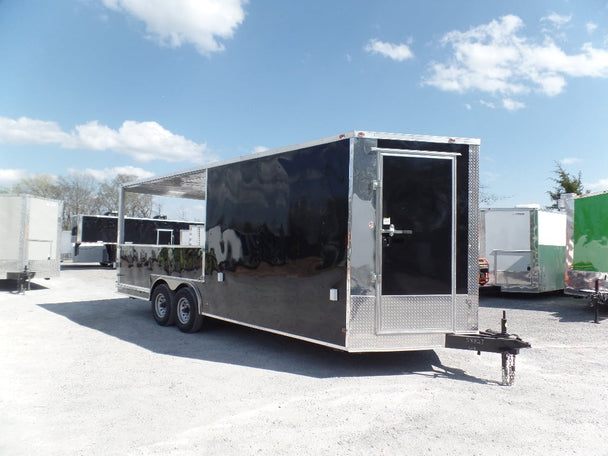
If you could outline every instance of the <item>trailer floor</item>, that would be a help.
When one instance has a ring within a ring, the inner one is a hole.
[[[513,387],[501,386],[500,355],[442,349],[428,352],[351,355],[290,339],[223,323],[209,324],[198,334],[182,334],[175,328],[160,328],[152,319],[148,303],[123,297],[115,292],[115,271],[99,267],[65,264],[58,279],[33,282],[32,290],[20,295],[0,288],[0,345],[0,454],[15,455],[176,455],[321,454],[344,455],[396,454],[508,455],[563,454],[604,455],[607,449],[604,433],[608,426],[608,312],[602,309],[600,325],[592,323],[593,312],[582,299],[560,296],[481,296],[480,329],[498,328],[503,309],[507,311],[509,329],[533,345],[517,357],[517,376]]]

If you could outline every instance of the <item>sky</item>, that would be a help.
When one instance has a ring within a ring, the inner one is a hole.
[[[595,192],[608,190],[608,13],[608,0],[419,1],[399,0],[320,0],[294,1],[257,0],[0,0],[0,188],[6,189],[23,178],[43,173],[58,176],[86,173],[102,181],[122,172],[142,178],[193,168],[209,162],[310,141],[355,130],[476,138],[481,139],[480,178],[483,193],[494,198],[493,207],[512,207],[519,204],[549,205],[556,163],[575,176],[580,172],[585,189]]]

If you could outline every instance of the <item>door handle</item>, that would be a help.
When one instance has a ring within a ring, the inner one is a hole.
[[[387,234],[391,237],[392,237],[396,234],[407,235],[409,235],[413,234],[413,230],[396,230],[394,224],[390,224],[388,229],[382,229],[382,234]]]

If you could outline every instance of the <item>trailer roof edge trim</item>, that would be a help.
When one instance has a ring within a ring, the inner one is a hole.
[[[474,145],[480,145],[480,139],[443,136],[420,135],[353,130],[349,132],[302,143],[220,161],[212,162],[206,165],[168,174],[133,181],[122,185],[122,189],[126,192],[202,200],[206,199],[205,191],[206,185],[206,169],[238,162],[247,159],[259,158],[299,149],[337,141],[344,139],[358,138],[397,140],[436,143],[450,143]]]
[[[574,195],[570,198],[574,200],[583,198],[587,197],[591,197],[601,195],[608,193],[608,190],[603,190],[601,191],[586,193],[580,195],[572,194]]]

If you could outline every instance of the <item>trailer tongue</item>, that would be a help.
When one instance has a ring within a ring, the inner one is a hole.
[[[479,355],[482,352],[500,353],[502,362],[502,380],[503,384],[508,386],[512,385],[515,379],[515,362],[516,356],[521,348],[531,348],[530,343],[523,341],[518,335],[507,334],[507,327],[506,312],[503,310],[503,316],[501,320],[501,331],[497,332],[489,329],[475,334],[446,334],[445,344],[446,348],[460,349],[477,351]]]

